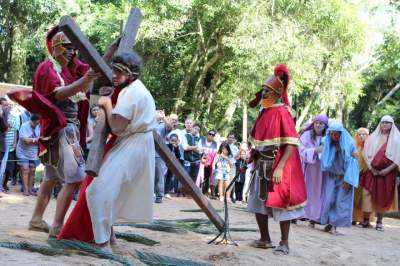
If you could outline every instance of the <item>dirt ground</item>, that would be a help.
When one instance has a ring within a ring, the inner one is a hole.
[[[232,237],[240,245],[237,247],[206,244],[214,236],[193,233],[181,234],[161,232],[123,226],[119,226],[114,229],[119,232],[133,232],[160,242],[162,244],[151,247],[118,239],[116,245],[113,249],[114,253],[131,259],[136,250],[149,252],[218,265],[368,265],[399,265],[400,257],[400,219],[384,218],[385,232],[379,232],[373,229],[364,229],[356,227],[339,229],[340,234],[336,236],[322,231],[322,225],[312,230],[305,221],[291,227],[290,244],[291,250],[289,256],[274,255],[271,250],[254,249],[248,245],[259,236],[257,232],[233,232]],[[11,192],[0,197],[0,241],[10,241],[14,242],[27,241],[31,243],[46,244],[47,235],[39,232],[27,231],[27,225],[34,207],[35,197],[24,197],[13,187]],[[119,265],[117,263],[102,259],[76,255],[70,256],[46,256],[28,251],[0,248],[0,265]],[[193,200],[185,198],[174,198],[155,205],[155,219],[205,218],[204,213],[194,212],[182,212],[181,210],[198,208]],[[244,205],[230,205],[230,222],[232,227],[251,228],[256,228],[255,220],[251,214],[247,212]],[[280,234],[277,222],[270,221],[270,228],[271,236],[275,244],[279,241]],[[52,200],[45,214],[46,221],[51,222],[55,209],[55,200]],[[218,209],[222,209],[222,203],[213,200],[213,205]]]

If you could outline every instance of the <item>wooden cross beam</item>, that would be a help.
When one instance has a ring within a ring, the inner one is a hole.
[[[142,16],[140,9],[136,8],[133,8],[130,13],[123,33],[122,34],[120,42],[118,47],[117,52],[118,53],[125,51],[128,51],[132,49],[135,43],[135,39],[139,28]]]
[[[95,48],[90,43],[75,23],[73,19],[67,16],[65,16],[60,19],[59,27],[72,41],[81,53],[84,58],[88,58],[89,65],[94,65],[93,70],[102,69],[98,73],[104,74],[103,84],[112,84],[111,69],[106,67],[110,62],[105,61],[104,58],[100,56]],[[103,159],[104,149],[110,130],[107,124],[104,110],[100,107],[97,117],[96,127],[94,129],[92,141],[91,143],[93,148],[89,152],[86,162],[86,173],[91,176],[95,177],[100,169]],[[119,42],[117,53],[131,50],[134,44],[136,35],[141,21],[142,14],[138,8],[131,9],[126,25]],[[104,95],[112,94],[112,89],[108,88],[103,91]],[[102,89],[99,93],[102,94]]]
[[[85,59],[88,64],[92,67],[95,72],[100,73],[102,77],[104,82],[108,85],[112,85],[112,71],[104,60],[86,37],[81,31],[72,18],[68,16],[63,16],[60,20],[59,29],[63,31],[75,46],[80,52]]]
[[[208,199],[204,196],[200,190],[195,184],[176,158],[170,151],[162,138],[155,131],[153,132],[156,150],[168,167],[181,183],[199,206],[205,213],[218,230],[222,231],[224,224],[223,220],[216,211]],[[102,58],[80,30],[73,20],[69,17],[62,17],[59,26],[60,28],[74,44],[77,49],[81,52],[82,56],[85,60],[94,70],[102,75],[105,80],[111,83],[111,69]],[[124,31],[124,35],[121,40],[121,50],[127,49],[132,47],[136,34],[140,22],[136,23],[128,21],[127,25]],[[129,18],[132,18],[132,21],[138,21],[140,11],[137,9],[139,12],[133,10],[130,14]],[[94,169],[95,177],[98,170]],[[105,130],[99,133],[105,135]],[[95,129],[95,134],[98,127],[98,123]],[[131,42],[130,47],[128,42]],[[99,145],[105,146],[103,144],[98,144]],[[106,128],[104,124],[103,129]],[[97,166],[100,167],[101,163]]]

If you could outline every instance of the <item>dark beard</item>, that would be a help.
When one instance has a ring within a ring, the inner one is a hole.
[[[117,89],[122,89],[126,87],[135,80],[127,79],[126,81],[114,87]]]

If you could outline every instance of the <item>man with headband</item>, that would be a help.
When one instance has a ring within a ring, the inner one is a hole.
[[[304,207],[307,197],[299,153],[297,148],[299,141],[289,103],[287,90],[289,81],[289,72],[285,65],[278,65],[271,76],[264,82],[262,89],[256,94],[256,98],[250,102],[250,107],[256,107],[260,100],[262,108],[252,130],[250,140],[255,147],[251,154],[255,164],[249,191],[248,202],[248,210],[255,214],[261,237],[251,245],[257,248],[273,248],[269,234],[268,223],[268,215],[273,215],[275,221],[280,222],[281,234],[281,242],[274,252],[276,254],[289,254],[289,232],[291,220],[304,216]]]
[[[118,220],[133,222],[151,222],[153,218],[153,198],[154,188],[155,154],[153,131],[157,124],[154,98],[138,78],[141,68],[141,58],[135,53],[126,52],[116,56],[113,61],[113,83],[116,88],[122,89],[114,109],[110,97],[101,97],[98,104],[105,109],[107,121],[113,134],[117,135],[117,140],[103,162],[98,175],[87,189],[86,196],[91,217],[95,242],[101,245],[108,244],[111,236],[111,226]]]
[[[157,127],[154,98],[138,78],[141,70],[141,58],[136,53],[124,52],[114,57],[112,65],[113,84],[115,88],[112,98],[104,96],[100,98],[98,104],[104,109],[109,127],[113,135],[107,144],[105,156],[97,177],[84,183],[76,206],[61,233],[58,239],[77,239],[89,242],[94,240],[100,247],[110,251],[109,245],[112,240],[112,226],[116,221],[139,222],[151,222],[153,218],[153,204],[155,161],[155,152],[153,135],[152,131]],[[81,218],[89,217],[86,212],[90,213],[91,224],[84,224],[82,229]]]
[[[55,236],[61,228],[74,193],[78,188],[84,177],[84,162],[81,152],[81,146],[82,142],[80,128],[86,128],[86,123],[88,104],[85,93],[90,83],[97,78],[97,74],[89,70],[89,66],[79,61],[75,56],[75,49],[73,45],[63,32],[59,32],[57,27],[51,30],[46,36],[49,58],[40,64],[35,72],[32,91],[19,91],[9,94],[10,98],[16,101],[30,111],[38,114],[40,118],[41,133],[40,138],[40,159],[45,166],[43,182],[41,184],[34,212],[29,225],[30,230],[50,232],[50,236]],[[51,196],[52,190],[59,179],[65,183],[58,196],[54,220],[51,228],[42,218]]]
[[[400,165],[400,133],[395,124],[393,117],[386,115],[382,117],[378,126],[365,142],[364,149],[364,154],[368,170],[367,169],[361,178],[361,186],[363,187],[362,202],[362,210],[364,213],[364,219],[363,223],[364,227],[368,227],[370,214],[374,211],[377,215],[376,230],[383,231],[383,217],[386,211],[398,211],[396,178],[397,170]]]

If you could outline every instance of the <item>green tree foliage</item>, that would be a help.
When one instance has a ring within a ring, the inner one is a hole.
[[[379,59],[363,74],[364,79],[363,94],[352,113],[352,120],[356,128],[357,127],[366,126],[366,125],[375,127],[383,115],[390,114],[396,118],[400,118],[400,108],[398,104],[400,98],[400,94],[397,89],[396,85],[400,86],[400,60],[398,56],[400,53],[400,34],[394,31],[392,31],[385,34],[384,41],[382,45],[377,49],[375,57]],[[391,95],[388,95],[389,92],[395,92]]]
[[[39,37],[42,39],[49,23],[55,20],[58,13],[54,8],[55,0],[0,0],[0,80],[16,83],[29,83],[32,75],[32,67],[42,60],[45,55],[43,41],[37,42]]]
[[[366,27],[358,15],[364,6],[364,1],[332,0],[271,0],[218,0],[117,0],[113,1],[97,0],[52,0],[48,1],[40,0],[28,1],[20,0],[7,2],[0,10],[1,29],[0,72],[0,80],[29,84],[38,63],[45,58],[44,37],[46,30],[57,23],[60,15],[73,15],[81,28],[99,51],[103,51],[117,37],[130,9],[135,6],[139,7],[144,15],[135,47],[145,60],[145,68],[142,78],[155,97],[158,108],[177,113],[182,117],[190,114],[206,128],[214,128],[225,135],[232,130],[239,133],[242,126],[243,107],[248,102],[277,63],[286,63],[293,74],[289,92],[297,116],[298,128],[317,113],[324,112],[346,122],[353,107],[360,95],[364,78],[353,58],[363,50]],[[249,129],[256,118],[258,110],[249,110]],[[10,50],[17,55],[14,62],[6,56]],[[14,66],[20,70],[11,71]],[[16,10],[15,14],[9,10]]]

